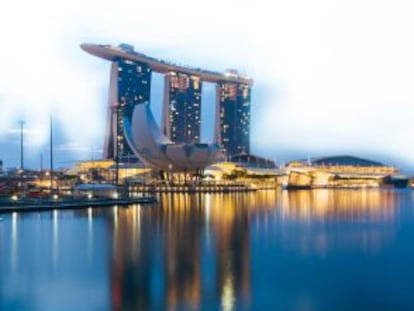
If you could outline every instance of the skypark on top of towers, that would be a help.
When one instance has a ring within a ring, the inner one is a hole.
[[[81,48],[85,51],[93,55],[109,60],[113,61],[118,58],[122,58],[146,63],[153,71],[160,73],[167,73],[171,71],[180,72],[199,77],[201,80],[214,83],[221,82],[229,82],[246,84],[250,86],[253,84],[253,80],[249,77],[243,76],[232,70],[222,73],[197,68],[185,67],[144,55],[135,51],[133,46],[126,44],[121,44],[118,46],[90,44],[85,43],[81,44]]]

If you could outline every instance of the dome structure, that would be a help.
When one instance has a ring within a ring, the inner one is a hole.
[[[382,163],[376,161],[365,159],[359,157],[347,155],[340,155],[338,156],[330,156],[318,158],[311,161],[312,165],[317,166],[323,165],[332,166],[350,166],[371,167],[382,167],[386,166]]]
[[[136,156],[144,163],[148,166],[156,169],[175,172],[180,171],[184,171],[188,172],[201,170],[210,164],[213,163],[220,151],[219,145],[215,144],[192,143],[188,144],[182,143],[174,143],[162,133],[155,121],[148,102],[135,106],[132,114],[132,118],[124,117],[124,133],[129,146]]]

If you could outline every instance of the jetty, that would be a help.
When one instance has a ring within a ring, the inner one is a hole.
[[[94,208],[109,207],[117,205],[120,206],[125,206],[135,204],[152,204],[157,202],[156,198],[152,196],[141,196],[143,197],[129,198],[123,198],[111,199],[107,198],[103,199],[63,199],[59,200],[49,199],[30,199],[8,200],[4,200],[0,201],[0,213],[23,212],[48,211],[51,210],[62,210],[75,209]]]

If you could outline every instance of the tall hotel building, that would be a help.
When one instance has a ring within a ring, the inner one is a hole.
[[[234,83],[220,82],[217,86],[216,126],[215,141],[222,146],[225,155],[230,157],[241,154],[250,154],[250,86],[246,84],[238,84]]]
[[[165,79],[163,123],[164,134],[168,136],[173,141],[177,143],[197,143],[200,141],[201,119],[201,98],[202,86],[200,77],[179,72],[169,72],[165,75]]]
[[[164,74],[164,99],[162,127],[164,134],[176,143],[200,143],[201,124],[202,86],[203,82],[216,83],[216,100],[215,107],[216,115],[214,133],[214,142],[221,146],[224,154],[228,159],[239,154],[248,154],[250,150],[250,109],[251,87],[254,81],[249,78],[239,75],[235,70],[222,73],[196,68],[185,67],[159,60],[134,51],[132,46],[125,44],[118,46],[86,44],[80,46],[87,52],[112,62],[108,109],[108,118],[104,148],[104,158],[114,158],[118,155],[121,158],[129,157],[132,153],[125,138],[123,120],[125,116],[131,118],[135,105],[143,103],[149,104],[150,98],[152,72]]]
[[[132,155],[132,152],[125,139],[123,120],[124,116],[131,118],[134,106],[140,103],[149,102],[150,96],[151,74],[152,70],[144,63],[121,58],[116,60],[112,65],[111,74],[109,104],[106,134],[106,139],[104,145],[104,158],[114,158],[117,154],[121,159]]]

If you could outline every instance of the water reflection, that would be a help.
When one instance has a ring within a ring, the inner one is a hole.
[[[88,218],[88,222],[87,247],[87,261],[89,268],[92,263],[93,255],[93,240],[94,236],[93,231],[93,210],[92,208],[88,208],[87,210]]]
[[[196,310],[210,306],[227,310],[232,310],[238,300],[246,304],[250,294],[250,261],[248,208],[244,204],[242,196],[223,196],[199,195],[191,196],[183,194],[174,196],[166,195],[160,197],[160,204],[158,208],[141,207],[137,206],[126,209],[114,216],[112,221],[114,256],[111,270],[113,310],[160,309],[185,309]]]
[[[49,309],[70,310],[210,310],[261,309],[258,297],[273,287],[260,287],[268,272],[277,267],[276,260],[270,265],[260,265],[261,261],[274,256],[306,260],[313,256],[327,257],[337,253],[378,253],[395,240],[401,197],[411,203],[413,198],[395,191],[349,191],[318,190],[286,192],[267,191],[245,194],[161,195],[157,206],[133,206],[58,212],[8,215],[0,225],[2,234],[0,242],[0,309],[37,310]],[[63,302],[78,301],[67,306]]]
[[[11,254],[10,258],[11,268],[12,271],[15,271],[18,259],[18,236],[17,238],[18,215],[15,211],[12,214],[12,219],[11,238]]]
[[[55,210],[51,213],[53,213],[53,241],[52,248],[53,256],[52,254],[53,260],[52,258],[53,263],[53,267],[54,271],[56,270],[58,262],[59,242],[59,225],[58,212],[59,211]]]
[[[338,251],[357,250],[363,253],[376,253],[392,242],[395,236],[395,223],[398,216],[398,202],[400,195],[397,191],[372,189],[360,190],[336,190],[321,189],[310,191],[283,191],[279,199],[282,220],[280,244],[287,250],[304,254],[314,254],[322,256]],[[291,234],[292,227],[301,234]]]
[[[394,191],[383,191],[375,189],[349,190],[340,190],[318,189],[320,190],[302,191],[284,191],[280,197],[280,205],[283,213],[283,217],[306,221],[318,219],[324,221],[335,219],[343,220],[344,218],[356,221],[363,221],[367,220],[371,221],[388,222],[392,222],[395,215],[394,207],[398,204],[398,192]]]

